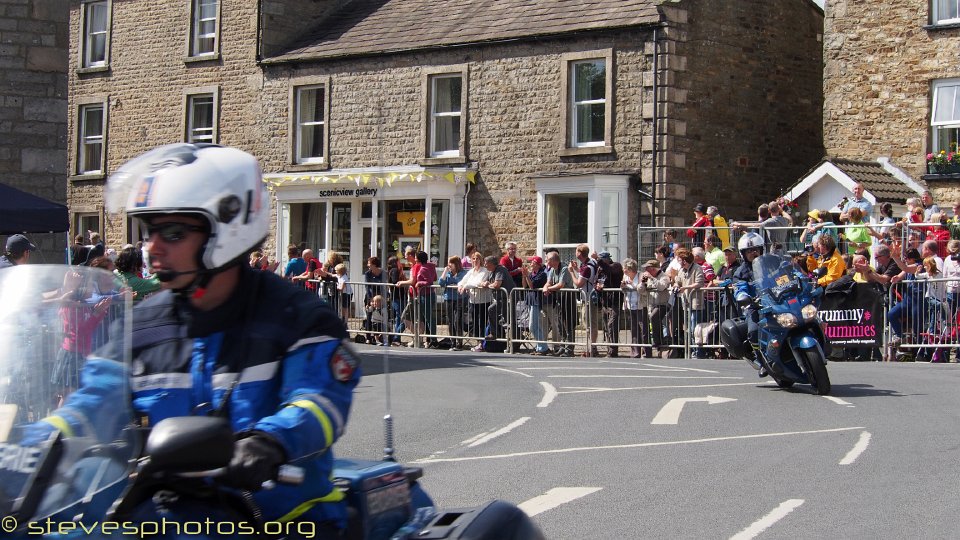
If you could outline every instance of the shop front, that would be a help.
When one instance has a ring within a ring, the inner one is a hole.
[[[450,254],[460,254],[463,248],[465,233],[465,199],[474,178],[474,172],[461,169],[426,169],[415,167],[403,169],[348,171],[318,173],[265,175],[264,180],[269,184],[277,202],[276,256],[283,266],[286,262],[286,247],[292,244],[312,249],[319,260],[325,261],[332,251],[338,253],[347,264],[351,281],[362,281],[367,259],[372,255],[377,255],[385,266],[388,257],[401,254],[407,245],[426,252],[441,268]]]

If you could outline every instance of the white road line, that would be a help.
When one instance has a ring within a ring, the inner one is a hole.
[[[765,386],[765,384],[758,382],[750,383],[724,383],[696,385],[663,385],[655,386],[633,387],[614,388],[604,387],[562,387],[558,394],[566,394],[619,391],[636,390],[675,389],[700,388],[725,387],[736,386]]]
[[[826,396],[820,396],[830,401],[839,405],[844,405],[853,407],[854,405],[853,404],[839,398],[832,396],[828,396],[824,395]]]
[[[498,459],[568,453],[601,450],[609,450],[682,445],[739,440],[830,433],[865,429],[861,426],[805,431],[769,433],[684,440],[640,443],[587,447],[576,447],[534,451],[520,452],[506,454],[438,459],[430,457],[412,461],[411,463],[426,463],[472,461]]]
[[[522,425],[528,421],[531,417],[523,417],[500,429],[488,434],[468,444],[468,447],[475,447],[491,440],[497,437],[505,434]]]
[[[862,432],[858,441],[854,446],[839,463],[839,465],[850,465],[865,451],[871,439],[871,434],[867,431]]]
[[[561,487],[551,489],[544,494],[528,500],[518,505],[518,507],[531,517],[577,499],[594,493],[602,489],[598,487]]]
[[[503,371],[509,373],[524,376],[522,377],[532,378],[533,376],[529,374],[518,371],[508,369],[496,366],[487,365],[486,367],[491,369]],[[469,364],[463,363],[458,365],[460,365],[472,367],[476,367],[476,364]]]
[[[714,376],[692,375],[622,375],[610,374],[611,375],[598,374],[584,375],[574,374],[568,375],[549,375],[548,378],[647,378],[670,379],[722,379],[743,380],[744,377],[736,376]]]
[[[765,516],[758,520],[742,531],[737,534],[732,536],[730,540],[749,540],[757,536],[781,519],[806,502],[802,499],[791,499],[782,503],[775,509]]]
[[[594,366],[546,366],[544,367],[526,367],[520,369],[529,370],[588,370],[593,372],[614,370],[617,371],[641,371],[675,373],[689,373],[684,370],[676,369],[645,368],[635,367],[616,367]]]
[[[648,364],[641,364],[651,367],[671,369],[678,369],[686,371],[702,372],[707,373],[719,373],[718,371],[703,369],[687,367],[679,366],[667,366],[651,364],[647,363]]]
[[[540,382],[540,384],[544,389],[544,395],[537,407],[542,408],[549,406],[556,397],[558,393],[555,387],[549,383],[545,382]]]

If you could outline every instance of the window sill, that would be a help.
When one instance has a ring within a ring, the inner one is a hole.
[[[454,156],[450,157],[440,157],[420,158],[418,161],[418,165],[423,166],[433,166],[456,165],[463,165],[467,163],[467,158],[463,156]]]
[[[68,176],[68,180],[71,182],[78,182],[98,180],[102,180],[106,179],[106,174],[102,172],[95,173],[85,173]]]
[[[579,156],[592,155],[611,154],[615,151],[612,146],[598,146],[596,147],[591,147],[573,148],[569,147],[563,148],[559,151],[559,156],[564,157]]]
[[[102,73],[109,72],[111,68],[108,64],[103,66],[87,67],[83,67],[77,68],[76,73],[78,75],[82,75],[96,73]]]
[[[291,172],[320,171],[326,171],[331,169],[327,162],[316,162],[314,163],[304,163],[290,164],[286,166],[286,171]]]
[[[960,173],[929,173],[921,176],[921,179],[925,181],[944,182],[955,182],[960,181]]]
[[[948,23],[935,23],[928,25],[924,25],[922,28],[927,31],[936,31],[949,30],[960,29],[960,22],[952,22]]]
[[[220,53],[211,53],[207,54],[195,56],[188,56],[184,58],[184,63],[188,64],[195,63],[200,63],[216,61],[220,60]]]

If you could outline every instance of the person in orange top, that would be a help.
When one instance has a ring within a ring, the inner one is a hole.
[[[830,234],[823,234],[818,239],[815,247],[816,251],[814,255],[807,257],[807,268],[811,273],[821,267],[826,267],[826,274],[817,280],[818,285],[825,286],[829,284],[843,276],[846,270],[846,266],[839,252],[836,247],[836,240]]]

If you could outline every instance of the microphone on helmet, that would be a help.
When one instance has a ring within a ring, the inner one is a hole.
[[[154,274],[160,282],[166,283],[172,281],[178,277],[184,275],[196,274],[200,272],[200,270],[196,270],[179,272],[170,270],[157,270]]]

